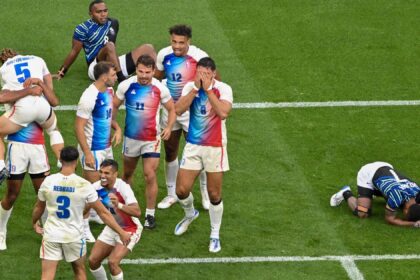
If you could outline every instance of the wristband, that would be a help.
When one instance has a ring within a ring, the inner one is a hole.
[[[195,84],[193,84],[193,88],[195,91],[199,91],[199,87],[198,89]]]
[[[62,65],[59,70],[58,72],[63,72],[59,74],[61,77],[65,77],[64,76],[68,70],[64,65]]]
[[[117,208],[121,210],[123,208],[123,204],[119,202],[117,205]]]

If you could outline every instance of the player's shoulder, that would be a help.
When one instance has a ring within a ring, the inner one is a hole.
[[[194,45],[190,45],[188,51],[187,55],[188,55],[192,57],[198,61],[199,60],[204,57],[208,57],[208,54],[206,52]]]
[[[120,178],[117,178],[115,183],[114,188],[117,188],[119,190],[128,188],[131,189],[130,185]]]
[[[217,80],[215,80],[215,82],[214,87],[215,87],[222,90],[228,91],[232,91],[232,90],[231,86],[224,82]]]
[[[163,58],[168,55],[173,53],[173,51],[172,46],[167,46],[169,47],[162,48],[158,53],[158,57],[162,57]]]

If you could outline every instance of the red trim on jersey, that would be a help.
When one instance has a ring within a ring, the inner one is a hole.
[[[155,153],[160,145],[160,140],[157,140],[157,141],[154,147],[154,148]]]
[[[15,104],[14,106],[13,104],[12,111],[8,117],[8,118],[12,117],[16,110]]]
[[[221,147],[222,151],[221,156],[221,161],[220,162],[222,172],[223,170],[223,165],[224,151],[223,147]]]

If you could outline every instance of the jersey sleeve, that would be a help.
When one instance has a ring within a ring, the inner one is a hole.
[[[86,200],[88,203],[92,203],[98,200],[98,195],[96,189],[95,191],[95,187],[88,182],[86,183],[86,187],[88,191]]]
[[[50,74],[50,72],[48,68],[44,59],[40,58],[40,62],[42,69],[42,76],[45,76]]]
[[[388,196],[387,203],[387,207],[395,211],[403,204],[402,196],[395,190],[391,190]]]
[[[156,68],[160,71],[164,71],[163,61],[165,54],[165,49],[161,49],[163,50],[160,50],[157,56],[156,63]]]
[[[84,119],[90,119],[92,112],[94,108],[94,102],[96,101],[91,102],[87,97],[87,95],[82,95],[82,96],[78,104],[77,109],[76,115]]]
[[[132,204],[134,203],[138,203],[138,202],[134,194],[134,193],[129,184],[125,183],[123,184],[125,184],[121,190],[121,194],[124,200],[126,205]]]
[[[182,96],[186,96],[193,88],[194,84],[193,82],[188,82],[184,87],[182,91]]]
[[[85,42],[86,41],[87,31],[88,31],[86,26],[83,24],[79,24],[75,29],[74,31],[73,38],[74,39],[81,42]]]
[[[220,100],[224,100],[227,101],[232,104],[233,102],[233,95],[232,90],[230,86],[226,84],[222,84],[221,90],[220,93]]]
[[[38,192],[38,198],[39,200],[44,202],[45,200],[46,202],[46,194],[47,188],[45,180],[44,181],[41,186]]]
[[[172,98],[169,91],[167,87],[165,87],[162,83],[159,88],[160,88],[161,92],[161,103],[163,104],[167,103],[171,98],[172,100]]]
[[[125,93],[128,89],[129,84],[124,82],[122,82],[118,87],[116,93],[116,97],[120,100],[125,100]]]

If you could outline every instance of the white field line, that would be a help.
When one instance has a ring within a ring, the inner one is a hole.
[[[315,102],[283,102],[275,103],[271,102],[253,103],[234,103],[232,108],[239,109],[258,109],[281,108],[295,108],[336,107],[370,107],[393,106],[420,106],[420,100],[390,100],[388,101],[337,101]],[[60,111],[74,111],[77,109],[77,105],[62,105],[54,108],[55,110]],[[123,105],[120,109],[126,109]],[[4,111],[4,108],[0,108],[0,111]]]
[[[346,270],[347,274],[351,280],[364,280],[363,274],[361,272],[357,267],[354,261],[351,257],[346,258],[348,259],[341,259],[340,262],[344,269]]]
[[[301,256],[276,256],[264,257],[260,256],[240,257],[200,258],[177,258],[155,259],[122,259],[122,264],[150,265],[153,264],[195,264],[218,263],[249,263],[272,262],[303,262],[326,261],[338,261],[343,262],[351,260],[352,261],[366,261],[389,260],[420,260],[420,255],[350,255],[346,256],[321,256],[317,257]]]

